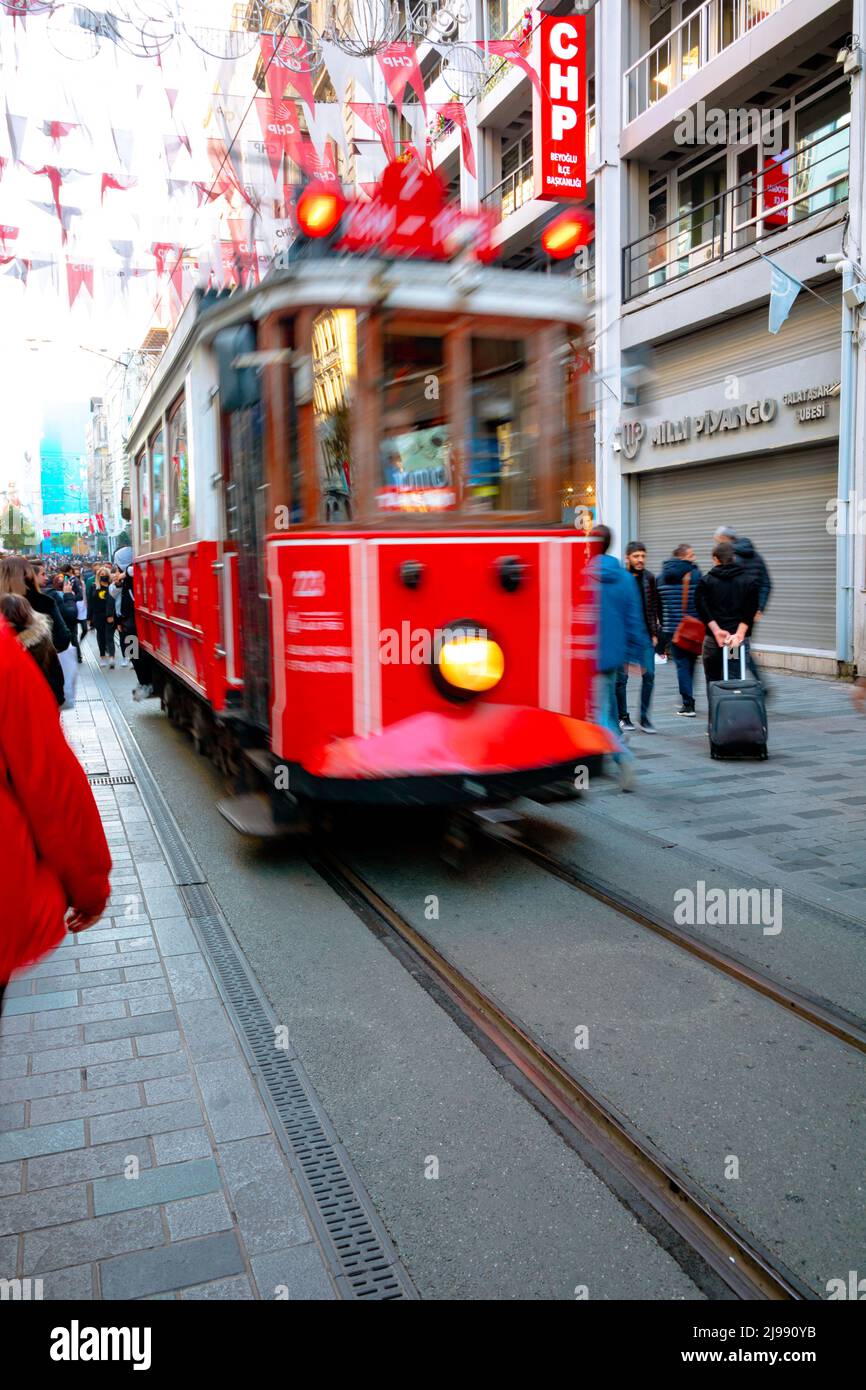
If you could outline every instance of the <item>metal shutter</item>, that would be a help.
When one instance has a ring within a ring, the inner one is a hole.
[[[639,476],[639,537],[647,545],[647,565],[657,574],[677,543],[691,543],[702,571],[710,565],[713,532],[723,524],[750,538],[767,563],[774,584],[766,615],[759,624],[756,645],[834,654],[835,650],[835,538],[827,533],[827,502],[837,495],[837,448],[831,446],[781,454],[766,454],[743,460],[669,469]]]

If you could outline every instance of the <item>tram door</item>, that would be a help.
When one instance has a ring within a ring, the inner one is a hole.
[[[265,513],[266,486],[264,476],[263,407],[258,401],[228,415],[224,468],[224,521],[225,551],[236,553],[237,583],[245,714],[252,724],[263,730],[269,729],[270,601],[266,586],[264,537],[267,532]]]

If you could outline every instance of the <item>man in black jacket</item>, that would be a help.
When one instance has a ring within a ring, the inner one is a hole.
[[[630,541],[626,548],[625,568],[633,575],[637,584],[645,637],[645,647],[640,663],[643,670],[641,686],[639,723],[642,731],[648,734],[657,733],[649,718],[649,711],[655,679],[655,653],[661,632],[661,609],[655,577],[646,568],[646,547],[641,541]],[[627,694],[628,675],[626,668],[621,668],[616,680],[616,696],[621,729],[625,731],[634,727],[628,715]]]
[[[689,543],[682,543],[675,548],[671,557],[665,561],[657,581],[658,592],[662,610],[662,627],[666,646],[676,663],[678,684],[682,703],[676,714],[685,717],[696,717],[693,680],[697,653],[677,646],[673,641],[674,634],[684,616],[697,617],[695,595],[701,573],[696,563],[693,549]],[[687,598],[685,612],[683,606],[683,592]]]
[[[730,542],[724,541],[714,546],[713,555],[714,566],[698,583],[695,597],[697,613],[708,629],[702,653],[703,666],[707,683],[721,679],[723,674],[722,649],[746,643],[746,655],[749,651],[747,642],[758,608],[758,585],[736,561],[734,549]]]

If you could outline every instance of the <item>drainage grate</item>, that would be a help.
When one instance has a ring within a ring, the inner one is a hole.
[[[132,775],[126,774],[88,774],[88,781],[91,786],[104,786],[135,785],[135,779]]]
[[[305,1191],[310,1212],[324,1245],[336,1253],[336,1279],[344,1296],[363,1300],[396,1300],[416,1297],[415,1291],[400,1264],[382,1224],[373,1209],[298,1060],[275,1048],[274,1038],[277,1020],[261,995],[222,920],[216,900],[207,886],[193,885],[182,889],[192,920],[203,937],[227,1001],[238,1022],[251,1059],[263,1077],[275,1127],[299,1184]]]

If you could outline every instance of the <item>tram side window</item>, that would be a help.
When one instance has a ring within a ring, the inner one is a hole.
[[[439,512],[455,508],[458,498],[452,474],[451,439],[446,409],[444,342],[439,334],[408,332],[387,332],[384,336],[384,384],[380,457],[380,483],[376,494],[378,510],[384,514],[411,512]]]
[[[138,486],[138,511],[140,540],[142,545],[149,547],[151,538],[150,503],[149,470],[147,452],[143,449],[136,460],[136,470]]]
[[[169,514],[172,537],[187,530],[190,524],[189,466],[188,450],[186,402],[182,397],[169,420]]]
[[[161,426],[150,439],[152,503],[152,538],[155,543],[165,538],[165,453],[164,430]]]
[[[313,321],[312,342],[313,368],[313,409],[316,456],[321,492],[324,521],[337,524],[348,523],[352,518],[351,412],[357,379],[357,321],[354,309],[323,310]]]
[[[532,458],[537,449],[525,344],[520,339],[474,338],[471,345],[471,439],[465,494],[465,509],[470,512],[528,512],[536,507],[535,480],[532,469]]]

